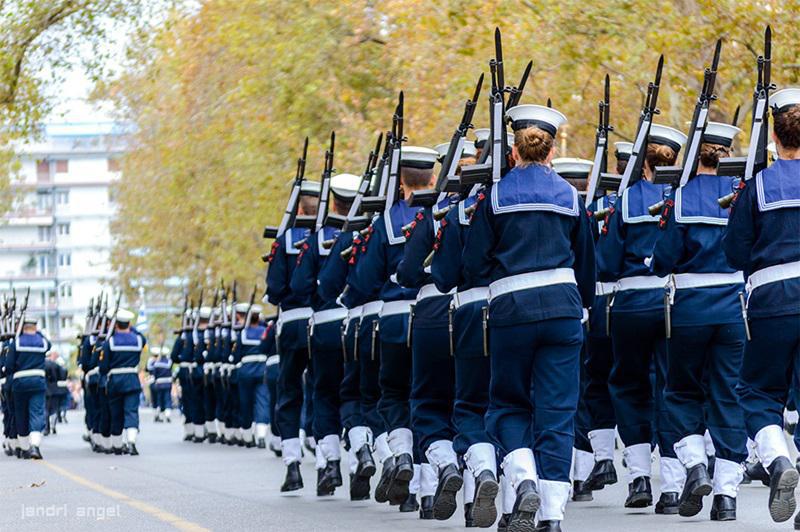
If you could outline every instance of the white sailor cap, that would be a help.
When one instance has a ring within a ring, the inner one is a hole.
[[[591,171],[593,165],[593,161],[579,158],[556,158],[552,160],[552,166],[555,172],[560,176],[564,178],[587,179]]]
[[[206,320],[210,319],[211,315],[212,315],[212,311],[211,307],[204,306],[199,309],[199,310],[198,314],[200,319],[204,319]]]
[[[776,144],[773,140],[771,143],[770,141],[767,147],[768,151],[772,156],[773,160],[778,158],[777,148]]]
[[[249,307],[249,303],[237,303],[235,306],[235,312],[238,313],[244,314],[248,311]]]
[[[254,314],[261,314],[263,310],[263,308],[261,305],[255,304],[251,307],[251,313]]]
[[[352,200],[356,195],[361,182],[361,177],[347,173],[340,173],[331,177],[330,182],[330,188],[335,197],[341,200]]]
[[[474,130],[474,134],[476,139],[474,142],[476,148],[481,149],[483,148],[491,132],[490,128],[479,128]]]
[[[477,154],[476,143],[472,141],[464,139],[464,142],[461,155],[459,158],[470,157],[475,157]],[[439,154],[440,158],[444,158],[448,151],[451,142],[447,142],[438,145],[434,147],[435,151]]]
[[[136,316],[132,311],[125,309],[121,308],[116,311],[116,321],[119,323],[132,323]],[[113,310],[109,310],[107,314],[107,319],[113,319],[114,315]]]
[[[433,168],[438,159],[439,155],[437,151],[426,147],[412,146],[403,146],[401,150],[401,166],[411,168],[428,169]]]
[[[25,314],[24,318],[23,319],[23,324],[26,325],[37,325],[38,323],[38,318],[29,314]]]
[[[304,179],[301,183],[300,191],[302,195],[311,196],[319,196],[321,191],[321,186],[320,182],[307,180]]]
[[[687,135],[674,128],[657,124],[652,124],[650,130],[647,140],[648,143],[653,144],[666,145],[678,153],[687,140]]]
[[[614,143],[615,149],[615,155],[618,160],[629,160],[632,154],[633,148],[633,143],[629,142],[619,141]]]
[[[776,92],[769,97],[769,101],[773,111],[773,114],[787,111],[792,106],[800,104],[800,88],[786,88]]]
[[[702,141],[709,143],[722,145],[726,147],[731,147],[733,140],[741,131],[741,129],[733,125],[724,123],[709,121],[706,126],[704,133],[703,131]]]
[[[531,127],[536,127],[547,132],[552,136],[555,137],[558,128],[567,122],[566,116],[558,110],[545,106],[529,104],[516,105],[507,111],[506,115],[512,122],[512,129],[515,131]]]

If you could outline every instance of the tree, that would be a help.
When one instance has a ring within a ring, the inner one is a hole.
[[[710,62],[716,38],[725,40],[712,118],[728,120],[739,103],[746,117],[754,81],[754,63],[766,23],[772,23],[775,37],[773,76],[778,84],[796,84],[800,27],[794,21],[800,2],[764,0],[683,0],[676,2],[617,0],[596,4],[575,0],[517,0],[491,3],[467,0],[426,3],[410,0],[328,2],[276,0],[202,2],[193,12],[175,11],[163,28],[133,47],[127,72],[108,86],[107,93],[138,128],[124,164],[120,195],[120,216],[113,229],[118,237],[112,260],[125,285],[142,278],[161,280],[177,275],[208,287],[218,278],[250,280],[264,275],[259,257],[270,244],[259,237],[264,224],[276,222],[281,215],[303,136],[312,137],[307,175],[315,179],[321,169],[325,138],[333,128],[337,131],[336,169],[359,174],[377,133],[390,127],[390,115],[399,90],[405,90],[409,143],[432,146],[449,138],[476,80],[493,54],[493,27],[502,28],[507,82],[515,83],[529,59],[535,67],[521,102],[543,104],[548,98],[569,117],[562,155],[591,158],[597,103],[606,71],[612,75],[612,120],[618,140],[633,137],[642,98],[661,52],[667,57],[658,122],[685,130],[702,78],[702,68]],[[485,97],[473,120],[478,128],[488,123]]]

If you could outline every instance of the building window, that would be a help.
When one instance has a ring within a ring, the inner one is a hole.
[[[70,233],[70,223],[60,223],[57,225],[58,235],[63,236],[69,235]]]
[[[62,316],[60,320],[61,330],[70,329],[72,326],[72,317],[70,316]]]
[[[37,206],[38,210],[43,211],[48,211],[52,208],[52,204],[53,200],[52,195],[48,193],[37,193]]]
[[[63,253],[58,255],[58,266],[60,267],[64,267],[71,266],[71,254],[67,253]]]
[[[37,257],[38,273],[40,275],[49,275],[49,263],[47,255],[40,255]]]
[[[112,172],[119,172],[121,169],[121,165],[119,159],[115,158],[110,158],[108,159],[107,160],[107,171]]]
[[[65,205],[69,203],[69,191],[58,191],[56,194],[57,203],[60,205]]]
[[[65,283],[59,286],[59,293],[61,298],[71,298],[72,296],[72,288],[71,283]]]
[[[50,162],[47,160],[39,160],[36,162],[37,174],[37,181],[41,182],[45,182],[50,181]]]
[[[67,173],[68,171],[68,160],[64,159],[60,160],[55,160],[55,172],[58,173]]]
[[[38,226],[38,234],[39,242],[52,242],[52,226]]]

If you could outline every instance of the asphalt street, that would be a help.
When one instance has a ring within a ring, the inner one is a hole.
[[[44,438],[43,461],[24,461],[0,455],[0,531],[52,530],[58,532],[96,530],[146,530],[150,532],[179,529],[193,531],[210,530],[315,531],[464,530],[461,507],[449,521],[420,521],[417,514],[400,514],[396,508],[371,502],[349,502],[347,483],[333,497],[317,498],[314,487],[316,478],[313,457],[306,454],[303,465],[305,489],[290,495],[278,492],[285,471],[281,460],[265,450],[183,442],[180,423],[155,424],[148,409],[141,412],[141,432],[137,446],[141,454],[137,457],[94,454],[81,438],[81,412],[69,412],[69,424],[58,426],[58,434]],[[627,511],[622,505],[627,490],[622,476],[619,483],[596,493],[592,502],[568,504],[564,531],[719,531],[792,530],[792,522],[773,524],[766,508],[768,489],[756,483],[740,488],[737,522],[716,523],[708,520],[710,496],[706,508],[695,518],[653,515],[652,509]],[[659,486],[658,478],[653,479],[654,490]],[[618,454],[618,472],[623,471]]]

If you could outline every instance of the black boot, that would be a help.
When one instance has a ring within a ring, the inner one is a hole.
[[[683,517],[691,517],[698,514],[702,510],[703,504],[702,498],[710,494],[713,487],[705,464],[697,464],[688,470],[685,484],[680,497],[679,506],[679,514]]]
[[[676,492],[662,492],[655,506],[655,513],[661,515],[673,515],[678,514],[679,508],[679,494]]]
[[[409,494],[409,484],[413,476],[414,471],[413,460],[411,454],[405,453],[395,458],[394,466],[388,492],[388,498],[390,503],[399,504],[406,500]]]
[[[593,500],[592,490],[587,488],[587,482],[575,480],[573,481],[572,500],[576,502],[587,502]]]
[[[607,485],[614,485],[618,480],[616,470],[612,460],[601,460],[596,462],[592,471],[585,482],[585,487],[592,491],[602,490]]]
[[[4,445],[4,453],[9,457],[14,455],[14,451],[10,446]]]
[[[381,476],[375,490],[375,501],[379,503],[384,503],[388,501],[388,492],[394,470],[394,458],[390,456],[383,462],[383,466]]]
[[[42,459],[42,455],[40,450],[38,446],[32,446],[30,452],[31,458],[35,460],[40,460]]]
[[[322,476],[318,482],[318,495],[321,488],[322,489],[327,492],[326,495],[332,495],[336,487],[342,486],[342,480],[339,460],[332,460],[327,463],[326,467],[322,470],[323,472]]]
[[[257,447],[260,449],[266,449],[266,442],[264,438],[259,438],[257,443]]]
[[[794,530],[800,530],[800,512],[795,516],[794,523]]]
[[[536,526],[533,532],[561,532],[560,521],[554,520],[549,520],[547,521],[540,521]]]
[[[298,490],[303,488],[303,482],[300,470],[300,462],[293,462],[287,466],[287,470],[285,480],[280,490],[282,492],[288,492]]]
[[[476,527],[472,514],[473,503],[465,503],[464,506],[465,524],[465,528],[472,528]]]
[[[217,434],[215,433],[209,433],[207,437],[208,441],[208,442],[212,444],[217,442]]]
[[[497,520],[497,510],[495,504],[495,500],[499,490],[499,485],[493,473],[489,470],[484,470],[479,473],[475,480],[475,492],[471,516],[473,521],[477,527],[486,528],[491,526]]]
[[[17,447],[15,450],[15,455],[17,459],[22,459],[22,452],[21,448]]]
[[[129,454],[133,456],[138,456],[139,454],[138,450],[135,444],[136,443],[129,443],[128,446]]]
[[[541,501],[533,480],[523,480],[517,488],[517,495],[507,530],[515,532],[526,532],[533,531],[535,527],[535,515],[539,508]]]
[[[498,522],[497,532],[507,532],[509,523],[511,518],[511,514],[502,514],[500,519]]]
[[[183,441],[188,442],[189,442],[193,441],[193,435],[189,434],[188,434],[184,436]]]
[[[439,472],[439,478],[436,492],[433,498],[433,506],[432,510],[433,516],[436,520],[447,520],[454,514],[457,507],[456,496],[463,484],[463,479],[456,465],[450,464]],[[423,497],[423,508],[425,505],[425,497]]]
[[[334,490],[331,486],[326,483],[325,478],[325,474],[326,468],[318,468],[317,471],[317,496],[330,496],[334,494]]]
[[[113,454],[116,455],[122,455],[123,453],[123,449],[121,448],[114,447],[113,450]]]
[[[408,513],[417,511],[419,508],[415,494],[409,494],[407,498],[403,502],[399,504],[399,511],[403,513]]]
[[[193,442],[196,443],[202,443],[206,440],[205,436],[199,437],[195,436],[194,438],[193,436]]]
[[[26,450],[22,450],[21,453],[21,458],[25,460],[27,460],[31,459],[31,453],[30,449]]]
[[[799,474],[788,459],[782,456],[775,459],[768,469],[770,480],[769,511],[774,522],[782,522],[787,520],[792,517],[796,508],[796,502],[794,494],[794,490],[798,483]]]
[[[716,495],[714,496],[710,515],[710,519],[713,521],[731,521],[736,520],[736,498],[731,497],[724,495]]]
[[[708,474],[711,479],[713,479],[715,470],[715,465],[716,459],[715,455],[708,455],[707,457],[707,461],[708,465],[707,468]]]
[[[624,505],[627,508],[642,508],[647,507],[653,504],[652,491],[650,481],[650,477],[646,476],[642,476],[634,479],[629,485],[629,493]]]
[[[419,518],[422,520],[433,520],[435,516],[434,513],[434,504],[435,496],[423,496],[420,501],[419,512]]]
[[[751,481],[760,481],[765,486],[769,487],[770,479],[768,473],[761,462],[757,461],[758,462],[746,462],[743,483],[748,483]]]
[[[359,477],[355,474],[350,473],[350,501],[357,501],[368,500],[370,496],[370,485],[369,478]]]
[[[280,446],[274,447],[271,441],[269,445],[270,450],[274,453],[276,457],[282,457],[282,450]]]

